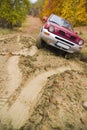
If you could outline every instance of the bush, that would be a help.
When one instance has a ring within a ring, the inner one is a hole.
[[[4,1],[0,1],[0,26],[6,28],[12,28],[16,25],[17,25],[21,24],[26,17],[26,15],[28,12],[30,6],[30,2],[27,0],[2,0]]]

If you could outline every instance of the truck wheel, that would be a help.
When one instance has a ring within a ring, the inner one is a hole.
[[[45,45],[44,41],[39,37],[38,37],[36,41],[36,45],[38,49],[43,48]]]

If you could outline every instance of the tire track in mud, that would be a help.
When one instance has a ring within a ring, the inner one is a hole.
[[[11,55],[11,56],[8,60],[6,65],[7,67],[6,71],[9,71],[7,72],[9,76],[8,77],[8,82],[6,86],[7,86],[2,92],[0,95],[0,108],[1,110],[9,99],[10,96],[13,92],[19,85],[21,81],[21,74],[18,67],[19,57],[17,56],[12,57],[12,56],[13,55],[8,52],[1,51],[0,54],[0,55],[4,56],[8,56]],[[20,35],[15,36],[17,35],[15,35],[11,35],[13,36],[8,36],[4,38],[5,37],[1,38],[0,37],[0,41],[3,41],[4,44],[5,39],[7,42],[9,38],[10,40],[16,37],[17,37],[17,38],[16,42],[19,43],[20,39]]]
[[[8,99],[8,97],[3,98],[5,97],[0,97],[0,109],[4,106]]]
[[[61,73],[67,70],[76,70],[75,66],[71,65],[67,65],[69,66],[63,66],[59,68],[54,70],[50,70],[50,71],[39,74],[38,76],[34,78],[30,81],[26,83],[26,84],[22,90],[20,94],[17,98],[15,102],[11,101],[13,100],[10,101],[12,104],[10,108],[8,103],[7,103],[0,112],[0,115],[1,121],[5,123],[5,124],[9,124],[11,122],[14,129],[18,129],[22,126],[24,125],[31,115],[34,109],[34,107],[38,101],[38,100],[40,97],[42,93],[41,92],[41,91],[46,83],[47,82],[47,78],[52,75],[54,74]],[[16,64],[14,63],[13,68],[18,64]],[[16,61],[16,58],[19,59],[17,58],[19,57],[15,57],[14,61]],[[15,75],[14,75],[13,77],[13,78],[17,78],[15,77],[14,76],[17,76]],[[15,70],[18,71],[20,70]],[[11,82],[13,82],[12,80]],[[15,94],[16,96],[16,93]]]
[[[13,56],[15,57],[12,57],[8,60],[7,67],[9,77],[8,81],[9,79],[9,81],[6,88],[2,94],[1,93],[0,100],[0,109],[3,108],[3,107],[9,99],[9,98],[18,87],[19,86],[21,82],[21,78],[22,76],[18,67],[19,57],[17,56]]]
[[[20,72],[18,65],[20,56],[22,55],[27,56],[27,55],[32,56],[37,53],[37,48],[35,46],[31,46],[33,47],[30,47],[30,49],[25,48],[20,50],[21,51],[10,52],[12,53],[6,52],[1,52],[0,55],[4,56],[5,55],[9,56],[10,54],[10,57],[7,64],[8,75],[10,76],[8,76],[9,80],[8,78],[9,81],[7,85],[7,86],[4,91],[0,96],[0,108],[1,110],[6,103],[7,101],[8,103],[9,98],[11,99],[15,98],[16,94],[19,95],[21,91],[21,85],[20,87],[22,79],[22,74]],[[17,38],[17,43],[19,43],[20,39],[20,35],[18,35]]]
[[[10,58],[8,62],[8,66],[9,80],[9,87],[7,91],[8,91],[10,92],[7,92],[12,94],[14,90],[14,87],[16,89],[20,84],[22,79],[21,78],[22,76],[19,69],[18,65],[19,61],[19,57],[18,56],[14,56]]]
[[[28,50],[24,49],[13,53],[10,54],[12,54],[9,59],[7,63],[8,77],[8,82],[7,86],[4,91],[0,96],[0,122],[1,120],[4,124],[4,120],[6,124],[10,123],[6,120],[11,116],[9,114],[8,116],[8,111],[9,107],[6,108],[8,109],[4,109],[7,107],[5,107],[6,105],[9,106],[8,103],[9,105],[10,100],[12,101],[12,105],[13,105],[16,99],[14,98],[17,98],[20,94],[22,89],[21,85],[22,81],[22,75],[18,66],[20,55],[28,56],[26,55],[33,56],[37,51],[37,50],[35,46],[32,46],[30,49],[29,53]],[[7,114],[5,115],[5,119],[3,115],[4,114],[3,110],[7,111]],[[0,54],[3,55],[9,55],[9,53],[2,53],[4,54]],[[19,42],[20,37],[18,36],[17,42]],[[12,114],[13,116],[13,113]]]

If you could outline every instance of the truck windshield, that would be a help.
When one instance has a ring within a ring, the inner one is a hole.
[[[57,24],[60,26],[64,27],[72,31],[74,31],[73,28],[73,26],[66,20],[55,15],[51,15],[51,18],[50,16],[49,21]]]

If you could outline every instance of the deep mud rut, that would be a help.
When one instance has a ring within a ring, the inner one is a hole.
[[[19,56],[11,56],[13,57],[9,58],[7,67],[8,71],[8,76],[9,80],[7,89],[4,90],[4,93],[0,100],[0,105],[1,109],[0,110],[0,116],[1,122],[8,124],[11,122],[12,126],[17,129],[24,125],[25,122],[26,124],[26,119],[27,121],[32,113],[33,109],[41,95],[40,91],[42,90],[47,81],[47,78],[53,74],[62,73],[67,70],[80,70],[81,72],[81,68],[74,66],[74,64],[60,67],[55,69],[52,69],[43,73],[39,72],[42,73],[36,76],[38,77],[34,77],[32,80],[28,81],[27,82],[24,86],[22,86],[23,88],[18,96],[18,92],[15,91],[17,91],[19,86],[21,85],[22,81],[22,73],[21,73],[19,68],[18,65],[19,60]],[[16,101],[14,102],[15,99],[13,98],[16,98]]]
[[[0,69],[0,96],[0,122],[2,125],[0,128],[3,129],[5,123],[5,127],[6,125],[8,126],[4,128],[9,130],[11,125],[13,127],[10,129],[20,129],[32,115],[34,108],[39,100],[42,94],[42,89],[44,92],[44,87],[48,81],[48,77],[49,77],[55,74],[59,74],[64,72],[68,70],[82,71],[84,70],[83,66],[84,67],[83,63],[74,59],[70,60],[70,61],[60,56],[54,55],[56,54],[46,49],[42,50],[38,50],[36,46],[35,45],[35,40],[31,37],[26,34],[27,35],[23,34],[22,35],[18,34],[19,35],[10,35],[5,37],[5,35],[0,41],[0,58],[1,62]]]

